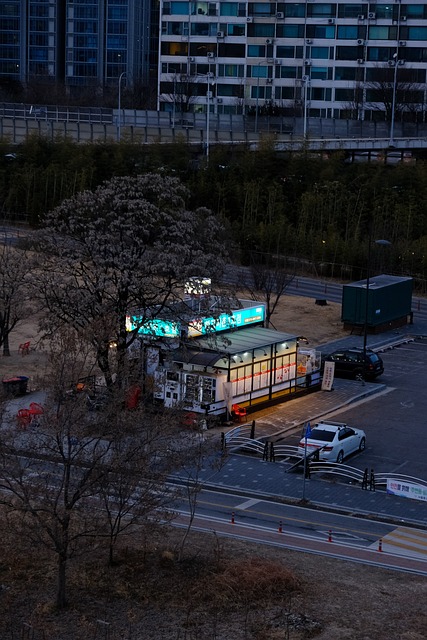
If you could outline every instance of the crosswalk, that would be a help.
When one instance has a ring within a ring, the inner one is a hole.
[[[427,531],[403,527],[398,527],[386,535],[382,539],[382,551],[388,553],[413,557],[427,560]],[[375,545],[371,545],[372,548],[377,546],[376,542]]]

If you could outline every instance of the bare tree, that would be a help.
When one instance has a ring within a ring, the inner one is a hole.
[[[251,265],[249,270],[244,278],[244,287],[249,293],[253,300],[264,301],[266,304],[266,316],[265,321],[266,327],[273,326],[271,319],[281,298],[292,281],[295,275],[293,269],[290,273],[289,267],[284,256],[280,256],[262,253],[251,252]]]
[[[106,524],[103,535],[108,538],[109,564],[114,565],[114,549],[119,538],[125,535],[132,535],[137,528],[148,526],[151,532],[154,527],[172,519],[174,515],[171,506],[175,494],[170,488],[166,491],[165,486],[166,476],[181,458],[181,453],[174,448],[174,436],[177,428],[172,416],[163,415],[159,412],[155,415],[151,415],[145,410],[133,412],[131,418],[128,414],[122,415],[122,432],[127,431],[128,437],[112,442],[107,473],[103,477],[99,487],[99,493],[102,506],[102,511]],[[132,436],[126,423],[130,418],[138,427],[136,437]]]
[[[3,347],[3,356],[10,356],[9,337],[20,321],[27,317],[31,312],[31,306],[29,301],[28,284],[28,275],[31,269],[32,260],[28,253],[11,245],[6,237],[4,244],[0,245],[0,348]]]
[[[174,105],[176,114],[185,114],[191,112],[196,97],[200,95],[205,95],[208,89],[206,83],[207,81],[205,77],[194,75],[187,73],[176,73],[172,82],[166,83],[162,83],[162,92],[163,100]]]
[[[23,431],[3,423],[0,444],[0,503],[6,506],[11,516],[9,520],[36,545],[42,545],[57,557],[57,581],[56,602],[58,609],[67,605],[67,568],[71,558],[88,550],[107,537],[110,541],[110,558],[118,535],[126,529],[125,518],[129,518],[129,522],[149,524],[152,516],[156,519],[159,506],[170,497],[163,484],[172,464],[178,464],[176,452],[170,445],[171,421],[163,421],[164,429],[149,416],[135,422],[135,415],[122,409],[121,394],[110,395],[103,410],[96,412],[89,411],[84,392],[70,394],[70,378],[79,377],[91,364],[85,352],[87,343],[70,330],[66,330],[55,342],[52,355],[52,378],[55,383],[44,406],[44,412],[38,425],[33,424]],[[113,504],[119,504],[120,517],[114,521]]]
[[[185,204],[190,194],[178,179],[156,174],[147,174],[142,176],[114,178],[92,192],[84,192],[66,201],[45,218],[45,225],[39,237],[39,268],[33,278],[34,294],[41,298],[49,311],[50,330],[62,325],[71,326],[91,341],[96,354],[97,363],[109,386],[113,384],[112,341],[116,346],[114,357],[118,386],[123,385],[129,348],[137,337],[142,324],[162,316],[182,293],[183,284],[192,275],[207,274],[215,281],[222,270],[226,251],[224,231],[217,217],[205,208],[190,211]],[[134,314],[135,324],[130,331],[127,314]]]
[[[392,119],[393,101],[394,100],[395,115],[396,119],[402,120],[404,113],[410,114],[415,114],[411,117],[416,118],[416,113],[421,112],[425,109],[424,98],[424,92],[420,84],[423,80],[418,77],[418,71],[407,67],[397,59],[393,59],[390,64],[376,66],[372,71],[372,80],[366,83],[367,106],[374,110],[382,110],[385,114],[385,118],[389,123]]]

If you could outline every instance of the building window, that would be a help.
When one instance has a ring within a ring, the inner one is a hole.
[[[337,4],[320,4],[314,3],[307,5],[307,17],[318,17],[322,18],[329,17],[336,17],[336,10]]]
[[[368,4],[342,4],[338,6],[338,18],[357,18],[360,14],[366,17],[369,10]]]
[[[310,48],[310,57],[314,59],[329,59],[329,47],[319,47],[313,46],[311,47]]]

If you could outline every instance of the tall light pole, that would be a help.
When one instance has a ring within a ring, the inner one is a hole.
[[[120,143],[121,135],[121,89],[122,79],[126,76],[126,72],[122,72],[119,77],[118,82],[118,120],[117,135],[117,139]]]
[[[367,341],[368,328],[369,306],[370,275],[371,267],[371,257],[372,237],[370,231],[368,241],[367,268],[367,273],[365,295],[365,310],[364,321],[363,344],[363,366],[365,369],[366,363]],[[390,241],[382,239],[374,240],[374,244],[381,246],[391,246],[392,243]]]
[[[395,118],[396,98],[397,80],[398,58],[399,49],[400,33],[401,9],[401,0],[397,0],[398,4],[398,10],[397,33],[397,39],[396,50],[392,57],[394,64],[393,82],[392,95],[392,107],[391,114],[390,133],[389,146],[394,148],[394,132]]]
[[[310,79],[308,75],[304,75],[302,79],[304,84],[304,100],[303,121],[303,135],[304,139],[306,139],[307,133],[307,103],[308,87],[309,81]]]
[[[175,129],[176,109],[176,73],[174,74],[173,85],[173,115],[172,128]]]
[[[208,166],[209,160],[209,153],[210,131],[210,99],[212,98],[211,85],[211,80],[214,76],[210,70],[207,75],[207,112],[206,135],[206,163]]]
[[[257,84],[256,103],[255,124],[255,133],[258,133],[258,119],[259,99],[259,89],[260,69],[260,65],[264,63],[261,61],[257,63]]]
[[[394,130],[395,118],[396,96],[397,75],[398,61],[398,52],[396,51],[393,55],[394,68],[393,81],[392,99],[391,116],[390,133],[389,146],[392,147],[394,146]]]

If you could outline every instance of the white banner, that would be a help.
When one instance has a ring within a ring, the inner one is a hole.
[[[324,369],[322,381],[321,390],[327,391],[331,391],[334,379],[335,363],[326,361],[324,365]]]
[[[223,391],[224,397],[226,404],[227,410],[229,415],[231,415],[233,401],[232,388],[232,383],[230,382],[224,382],[223,385]]]
[[[399,480],[387,479],[387,493],[389,494],[396,495],[402,497],[420,500],[427,501],[427,486],[420,485]]]

